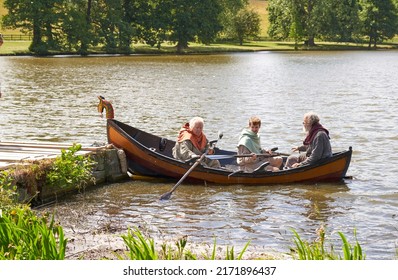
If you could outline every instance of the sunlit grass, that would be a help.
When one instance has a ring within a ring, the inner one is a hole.
[[[182,52],[184,54],[208,54],[219,53],[242,52],[273,51],[294,51],[295,47],[293,42],[285,41],[267,41],[254,40],[250,41],[245,41],[241,47],[237,42],[219,42],[208,45],[205,45],[197,43],[189,43],[189,47]],[[316,46],[309,48],[302,45],[298,45],[298,50],[316,50],[323,51],[334,50],[338,51],[351,50],[368,50],[368,46],[367,43],[347,43],[325,42],[316,42]],[[177,50],[175,45],[166,42],[162,44],[160,49],[144,44],[136,44],[132,45],[132,54],[175,54]],[[30,42],[28,41],[5,41],[3,45],[0,48],[0,55],[32,55],[29,50]],[[387,43],[378,45],[378,49],[394,49],[398,48],[398,43],[395,43],[395,39]],[[89,53],[94,54],[105,54],[100,45],[89,49]],[[54,55],[63,53],[53,53]]]
[[[29,50],[29,47],[31,43],[30,41],[4,41],[4,43],[0,48],[0,55],[14,55],[19,54],[17,55],[27,54],[31,54]]]
[[[28,207],[22,207],[13,209],[9,211],[1,213],[0,220],[0,260],[61,260],[65,258],[65,253],[67,240],[64,236],[63,230],[61,226],[55,224],[53,217],[49,220],[47,216],[39,217],[34,214]]]
[[[216,240],[214,240],[213,248],[210,254],[201,251],[201,256],[198,256],[189,250],[187,248],[187,237],[185,236],[176,241],[174,245],[164,243],[160,245],[160,249],[155,243],[154,239],[145,236],[138,228],[134,229],[129,229],[126,235],[122,235],[122,238],[127,247],[127,251],[121,254],[115,253],[118,259],[123,260],[127,259],[132,260],[198,260],[200,257],[206,260],[215,260],[219,259],[230,260],[241,260],[250,242],[247,243],[240,253],[236,255],[233,247],[227,249],[224,257],[217,255],[217,247]]]
[[[291,249],[293,257],[300,260],[363,260],[367,257],[363,252],[361,246],[356,238],[356,231],[354,231],[355,242],[353,245],[349,243],[346,237],[342,232],[338,232],[342,242],[342,249],[343,257],[334,250],[335,245],[330,243],[330,247],[327,247],[325,237],[325,231],[323,227],[322,227],[317,230],[318,237],[315,241],[311,242],[302,239],[297,232],[298,231],[293,230],[294,238],[294,242],[296,247]]]

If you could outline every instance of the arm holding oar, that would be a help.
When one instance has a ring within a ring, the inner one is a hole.
[[[177,188],[186,178],[204,159],[208,153],[211,147],[212,150],[217,142],[217,141],[222,138],[223,134],[219,132],[218,139],[218,140],[214,140],[210,142],[209,149],[206,150],[199,158],[189,169],[183,176],[170,191],[163,194],[160,198],[160,200],[169,200],[172,194]]]
[[[254,116],[249,119],[249,125],[241,131],[237,147],[238,149],[237,154],[242,155],[249,155],[249,157],[237,157],[237,163],[240,167],[240,169],[246,172],[252,172],[263,166],[266,161],[268,164],[265,168],[265,170],[270,171],[276,171],[280,170],[283,162],[282,158],[277,156],[271,157],[263,157],[265,156],[258,157],[257,154],[273,155],[273,151],[264,150],[261,146],[259,132],[261,125],[261,119],[255,116]]]
[[[173,146],[172,153],[174,158],[186,162],[191,162],[196,159],[206,151],[209,147],[211,143],[209,143],[205,134],[203,131],[204,127],[204,122],[203,118],[197,117],[193,117],[189,122],[184,124],[181,128],[178,135],[177,140],[174,147]],[[206,158],[202,160],[208,167],[216,168],[220,167],[220,163],[216,160],[211,160]],[[213,154],[214,151],[211,148],[208,152],[208,154]]]
[[[186,178],[195,168],[199,165],[206,155],[207,154],[203,154],[200,157],[190,168],[176,184],[170,191],[163,194],[160,198],[160,200],[169,200],[172,194],[177,188]]]

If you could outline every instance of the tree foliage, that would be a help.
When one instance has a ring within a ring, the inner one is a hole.
[[[339,1],[319,0],[270,0],[268,5],[270,27],[268,32],[271,37],[277,39],[294,39],[296,43],[303,40],[305,44],[311,46],[315,45],[315,38],[344,42],[357,41],[365,38],[369,38],[369,45],[378,43],[384,40],[393,38],[398,32],[398,25],[397,0],[343,0]]]
[[[398,32],[398,8],[397,1],[391,0],[361,0],[361,6],[360,17],[362,24],[362,28],[361,33],[368,38],[369,48],[373,44],[374,48],[375,47],[384,40],[393,38]]]
[[[21,28],[22,31],[27,32],[31,32],[33,36],[32,44],[29,49],[33,52],[40,53],[46,53],[49,47],[57,48],[55,24],[60,16],[60,5],[63,0],[5,0],[4,5],[8,10],[8,14],[4,16],[3,23],[5,26],[9,26],[15,28]]]
[[[51,50],[76,51],[84,55],[90,46],[102,45],[107,53],[131,53],[131,43],[141,41],[153,46],[159,46],[166,40],[176,43],[177,49],[181,51],[188,46],[188,42],[195,41],[207,44],[211,43],[222,29],[220,18],[225,3],[236,0],[148,0],[34,0],[4,0],[4,6],[9,12],[3,19],[4,27],[19,28],[24,32],[33,34],[33,41],[30,50],[37,53],[46,54]]]
[[[240,45],[243,45],[243,42],[244,38],[249,37],[255,37],[259,34],[260,30],[260,19],[259,14],[252,10],[242,9],[235,15],[234,20],[234,31],[235,35],[238,39]]]

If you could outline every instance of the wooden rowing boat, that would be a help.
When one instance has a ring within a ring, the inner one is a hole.
[[[233,171],[233,169],[227,168],[236,163],[235,152],[225,150],[216,148],[216,154],[231,156],[219,161],[224,168],[211,168],[200,165],[195,168],[184,181],[195,183],[204,182],[218,184],[246,184],[250,185],[279,184],[305,182],[316,182],[339,181],[345,177],[350,164],[352,152],[352,148],[350,146],[347,151],[338,152],[333,154],[331,158],[321,160],[315,164],[287,170],[282,170],[275,172],[271,172],[260,170],[250,173]],[[172,157],[172,151],[175,141],[160,137],[146,132],[116,120],[112,119],[107,119],[107,134],[108,142],[120,149],[123,149],[127,158],[128,170],[133,174],[155,177],[163,177],[180,179],[193,164],[177,160]]]

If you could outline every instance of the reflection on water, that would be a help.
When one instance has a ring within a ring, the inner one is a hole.
[[[324,224],[332,238],[337,238],[336,231],[342,231],[351,241],[354,230],[369,259],[393,259],[398,238],[397,156],[398,144],[398,85],[396,81],[398,51],[364,52],[265,52],[249,54],[167,56],[59,57],[46,58],[26,57],[0,57],[0,79],[3,96],[0,100],[0,141],[46,141],[90,144],[94,142],[106,142],[105,122],[96,111],[97,95],[102,95],[113,102],[116,119],[164,137],[174,138],[182,123],[196,115],[204,117],[206,135],[211,139],[216,138],[218,131],[224,131],[224,138],[217,144],[224,149],[235,149],[239,133],[251,115],[257,115],[264,121],[260,132],[264,147],[279,147],[280,152],[287,152],[302,141],[301,120],[305,111],[314,110],[320,114],[322,122],[330,131],[333,150],[338,151],[353,146],[353,157],[348,173],[353,179],[341,184],[271,186],[204,186],[182,185],[169,201],[161,202],[158,198],[173,186],[176,182],[136,181],[106,186],[49,207],[62,213],[63,223],[72,224],[75,231],[84,231],[102,224],[118,224],[125,228],[137,225],[147,228],[160,237],[189,236],[191,240],[211,242],[214,235],[220,243],[243,244],[249,240],[255,244],[287,253],[292,240],[291,230],[296,229],[303,237],[316,238],[315,230]]]

